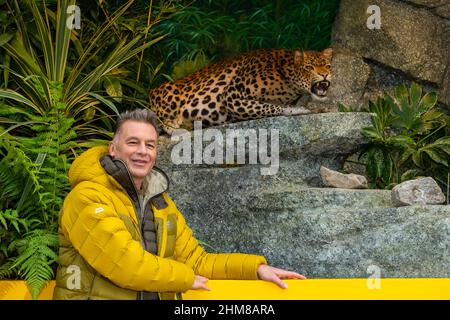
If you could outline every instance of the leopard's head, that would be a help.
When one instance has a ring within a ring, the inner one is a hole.
[[[331,83],[332,74],[331,71],[332,48],[328,48],[320,52],[314,51],[295,51],[295,67],[299,82],[302,89],[310,93],[314,100],[325,100],[328,89]]]

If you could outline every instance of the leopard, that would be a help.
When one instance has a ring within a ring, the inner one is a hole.
[[[244,53],[237,57],[207,66],[193,73],[175,81],[165,83],[149,91],[149,107],[157,116],[163,131],[170,135],[178,128],[192,130],[194,121],[201,121],[203,127],[215,126],[229,123],[275,116],[282,116],[301,115],[311,113],[305,106],[299,106],[299,102],[306,97],[315,100],[324,101],[331,83],[332,75],[331,67],[332,53],[332,48],[327,48],[321,51],[277,48],[279,49],[261,49]]]

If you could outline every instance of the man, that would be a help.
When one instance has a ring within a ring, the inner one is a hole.
[[[234,253],[228,254],[212,254],[205,252],[194,237],[183,216],[166,193],[169,183],[167,176],[154,166],[157,156],[157,119],[150,110],[140,109],[121,114],[118,120],[115,135],[109,147],[95,147],[80,155],[73,163],[69,172],[69,178],[72,188],[64,203],[60,218],[59,232],[60,238],[60,264],[57,272],[54,299],[172,299],[180,297],[179,293],[192,289],[209,289],[207,285],[208,278],[217,279],[261,279],[273,282],[283,288],[287,286],[281,279],[305,279],[302,275],[268,266],[264,257],[254,255]]]

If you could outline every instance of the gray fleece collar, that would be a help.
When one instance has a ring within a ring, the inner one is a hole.
[[[100,162],[105,171],[117,181],[126,191],[133,201],[139,203],[139,196],[134,184],[130,173],[124,161],[119,159],[115,159],[110,155],[105,155],[100,158]],[[145,198],[149,198],[167,191],[169,187],[169,180],[166,174],[161,169],[154,167],[144,180],[143,185]]]

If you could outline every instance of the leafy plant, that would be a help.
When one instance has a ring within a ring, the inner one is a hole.
[[[114,23],[108,32],[110,46],[104,46],[86,67],[90,68],[103,62],[117,43],[138,37],[142,37],[142,43],[157,42],[161,39],[162,33],[152,31],[155,26],[168,15],[177,12],[173,2],[177,0],[152,1],[142,0],[133,3]],[[150,50],[142,50],[136,55],[135,59],[131,59],[122,64],[120,68],[113,69],[103,80],[99,89],[104,89],[113,100],[119,102],[125,101],[132,105],[147,106],[148,84],[163,76],[160,71],[165,62],[163,57],[155,57]],[[92,35],[97,32],[99,23],[110,21],[114,11],[120,9],[120,1],[99,1],[98,3],[86,0],[77,1],[83,13],[83,24],[79,33],[79,43],[77,47],[83,48],[92,44]],[[119,104],[118,109],[122,111]]]
[[[169,80],[173,81],[184,77],[195,72],[208,65],[210,62],[206,56],[202,52],[198,52],[193,59],[179,61],[174,64],[172,74]]]
[[[358,112],[359,110],[355,107],[343,104],[344,103],[339,103],[338,106],[338,111],[341,112]],[[360,110],[363,111],[365,110]]]
[[[82,41],[76,31],[65,27],[68,19],[67,6],[76,4],[74,0],[58,0],[55,12],[43,2],[11,0],[6,2],[10,14],[15,23],[15,33],[8,30],[0,36],[0,46],[3,50],[2,55],[10,58],[10,63],[1,66],[7,73],[6,89],[0,89],[0,159],[0,242],[0,276],[24,278],[30,286],[33,298],[37,297],[46,281],[53,277],[58,245],[56,232],[59,211],[70,186],[67,177],[68,168],[75,155],[84,148],[98,143],[100,139],[111,135],[110,118],[119,112],[115,102],[128,98],[106,86],[106,90],[116,97],[109,99],[102,86],[107,83],[114,87],[121,65],[161,39],[161,36],[144,42],[142,35],[120,38],[116,43],[111,37],[119,19],[134,1],[128,1],[104,21],[89,37],[89,42]],[[101,61],[96,60],[101,55]]]
[[[368,111],[373,113],[372,120],[372,126],[363,129],[362,134],[371,140],[371,144],[361,154],[361,159],[365,164],[372,186],[380,188],[389,188],[398,183],[419,176],[431,176],[435,178],[445,191],[448,186],[448,175],[450,171],[450,138],[449,133],[450,117],[442,110],[436,106],[437,96],[435,92],[429,92],[423,95],[422,89],[420,85],[412,83],[409,89],[403,84],[396,86],[393,98],[385,93],[383,97],[379,97],[375,102],[369,101]]]
[[[59,242],[58,237],[55,233],[50,230],[44,229],[36,229],[27,233],[26,233],[23,239],[15,239],[10,245],[11,250],[17,250],[18,256],[12,260],[12,264],[8,269],[17,270],[17,274],[26,276],[27,282],[31,290],[31,294],[34,300],[38,297],[47,280],[54,278],[54,272],[51,265],[58,260],[58,256],[54,249],[58,247]]]

